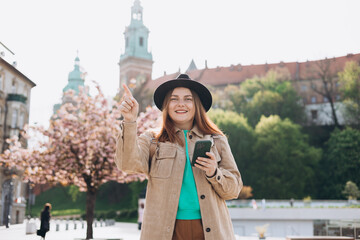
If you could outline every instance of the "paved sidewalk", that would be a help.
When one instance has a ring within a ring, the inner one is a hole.
[[[116,222],[114,226],[93,227],[93,234],[94,238],[105,239],[111,239],[134,240],[140,240],[140,232],[137,228],[137,224],[133,223],[120,223]],[[41,238],[35,234],[26,234],[26,221],[22,224],[12,225],[7,229],[3,226],[0,227],[0,240],[38,240]],[[70,227],[69,226],[69,230],[66,230],[60,226],[60,231],[55,231],[56,229],[55,225],[51,223],[50,230],[46,235],[46,240],[73,240],[77,238],[82,238],[83,240],[86,236],[86,224],[84,229],[79,228],[75,230]],[[37,229],[39,229],[39,223],[36,224]]]
[[[116,222],[115,225],[109,226],[104,226],[100,227],[99,223],[96,228],[93,225],[93,237],[96,239],[106,240],[107,239],[116,240],[114,239],[129,240],[140,240],[140,232],[137,228],[137,223],[124,223]],[[56,231],[56,222],[51,220],[50,225],[50,231],[46,235],[46,240],[73,240],[84,239],[86,236],[86,223],[83,230],[80,223],[77,224],[77,228],[78,229],[74,230],[74,225],[69,221],[68,231],[64,229],[66,229],[65,221],[60,223],[59,231]],[[38,240],[41,238],[35,234],[26,234],[26,221],[22,224],[12,225],[7,230],[4,226],[0,226],[0,240]],[[236,235],[236,240],[258,240],[258,237],[254,236],[240,236]],[[267,237],[267,240],[285,240],[285,238]],[[40,226],[40,222],[37,218],[36,223],[36,227],[38,230]]]

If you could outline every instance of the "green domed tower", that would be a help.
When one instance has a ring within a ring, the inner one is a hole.
[[[69,73],[68,78],[68,83],[63,89],[63,93],[71,89],[75,91],[77,95],[79,92],[79,86],[85,87],[84,83],[85,79],[84,78],[84,74],[80,69],[80,60],[78,56],[75,59],[74,70]],[[56,104],[53,107],[53,112],[54,114],[60,109],[61,105],[65,103],[71,101],[68,99],[64,99],[64,96],[62,99],[62,103]]]
[[[135,0],[133,5],[131,9],[131,20],[130,25],[126,27],[124,34],[125,40],[125,49],[124,53],[120,57],[119,65],[120,67],[120,73],[119,86],[121,89],[123,83],[127,84],[129,87],[133,89],[142,85],[151,79],[153,59],[152,58],[152,53],[148,51],[148,40],[149,32],[148,28],[144,25],[143,20],[143,9],[141,5],[139,0]]]
[[[77,93],[79,93],[79,86],[84,86],[84,79],[83,74],[80,70],[80,60],[78,56],[75,59],[74,70],[69,73],[68,78],[68,84],[63,88],[63,92],[65,92],[69,90],[70,89],[74,90]]]

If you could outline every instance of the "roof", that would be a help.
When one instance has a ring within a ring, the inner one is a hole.
[[[329,58],[318,60],[302,62],[284,62],[267,64],[247,65],[242,66],[241,64],[236,65],[232,65],[229,67],[222,67],[198,69],[187,72],[188,75],[193,79],[200,82],[205,85],[220,86],[231,84],[238,84],[248,79],[256,76],[260,77],[266,75],[267,72],[272,69],[276,69],[280,70],[282,69],[290,74],[291,80],[299,80],[318,79],[319,75],[316,69],[322,64],[327,62],[330,63],[330,72],[335,74],[343,69],[347,61],[355,61],[360,62],[360,53],[356,54],[347,54],[349,55],[333,58]],[[148,82],[146,88],[154,89],[162,83],[168,80],[174,79],[180,72],[175,73],[163,76]]]
[[[0,63],[3,63],[8,67],[14,72],[15,72],[15,74],[19,75],[24,78],[24,79],[30,83],[31,87],[35,87],[37,85],[26,76],[16,68],[7,62],[7,61],[0,57]]]
[[[187,70],[185,71],[187,72],[194,71],[192,70],[197,70],[197,68],[193,59],[192,60]]]

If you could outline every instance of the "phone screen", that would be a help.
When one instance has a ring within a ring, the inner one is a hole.
[[[200,140],[196,142],[195,145],[192,161],[191,165],[194,166],[195,163],[197,158],[199,157],[203,157],[208,158],[208,155],[207,157],[206,152],[210,152],[211,145],[211,141],[209,140]]]

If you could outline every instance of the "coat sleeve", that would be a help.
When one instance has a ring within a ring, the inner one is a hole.
[[[215,175],[211,177],[207,177],[207,179],[211,184],[213,188],[218,195],[225,200],[228,200],[237,198],[243,186],[243,181],[242,183],[241,175],[238,169],[226,137],[222,135],[219,139],[219,149],[221,149],[219,152],[221,160],[218,164],[218,167]]]
[[[151,142],[152,137],[151,133],[145,133],[138,137],[137,134],[137,122],[130,123],[122,122],[120,134],[117,138],[116,147],[115,162],[119,170],[123,171],[129,174],[134,173],[140,173],[148,175],[149,171],[149,150]]]

